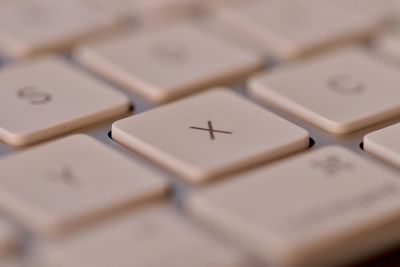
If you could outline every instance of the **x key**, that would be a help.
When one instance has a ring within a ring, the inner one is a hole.
[[[199,130],[208,131],[210,135],[210,137],[213,141],[215,138],[215,134],[213,133],[220,133],[229,134],[233,134],[233,132],[218,130],[216,130],[213,128],[212,121],[208,121],[208,128],[194,127],[190,127],[190,129],[194,129]]]
[[[127,147],[137,151],[193,183],[200,183],[245,168],[306,148],[309,143],[308,133],[302,129],[282,119],[236,94],[229,89],[214,88],[191,97],[184,98],[169,105],[163,106],[150,111],[118,121],[112,125],[112,138]]]

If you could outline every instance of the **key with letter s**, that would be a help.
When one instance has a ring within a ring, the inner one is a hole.
[[[130,106],[128,98],[96,80],[75,69],[62,60],[54,57],[49,57],[5,68],[0,74],[0,121],[0,140],[12,145],[21,146],[31,144],[86,125],[128,112]]]

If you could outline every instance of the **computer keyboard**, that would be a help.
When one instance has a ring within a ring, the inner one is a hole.
[[[394,0],[98,0],[0,0],[0,267],[355,267],[400,267],[400,131],[400,0]]]

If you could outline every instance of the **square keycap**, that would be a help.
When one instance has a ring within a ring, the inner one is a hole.
[[[285,161],[244,173],[213,187],[206,188],[188,196],[187,208],[200,220],[208,224],[240,244],[245,244],[247,248],[261,257],[270,266],[292,267],[327,266],[347,266],[346,264],[371,256],[398,243],[400,239],[400,182],[397,175],[341,147],[332,146],[323,148],[291,158]]]
[[[41,250],[45,263],[44,267],[108,267],[112,266],[120,267],[236,267],[249,266],[241,253],[230,246],[224,244],[201,230],[168,205],[160,204],[145,207],[125,216],[121,216],[115,219],[64,239],[57,240]]]
[[[11,145],[20,146],[28,145],[97,122],[127,113],[130,107],[129,99],[109,86],[89,76],[85,73],[75,68],[60,58],[52,57],[47,57],[5,68],[0,73],[0,140]]]
[[[20,1],[8,0],[4,0],[0,2],[0,52],[11,57],[23,57],[51,50],[66,48],[80,40],[87,38],[114,27],[114,17],[98,11],[85,4],[80,0],[26,0]]]
[[[254,97],[300,117],[329,132],[337,134],[346,134],[390,118],[400,113],[400,91],[398,85],[400,81],[400,75],[399,70],[370,54],[362,47],[353,47],[339,50],[292,65],[280,68],[268,73],[261,74],[252,78],[249,82],[249,89]]]
[[[265,161],[270,160],[306,148],[309,143],[308,132],[246,100],[240,96],[226,89],[214,89],[132,117],[114,123],[112,127],[112,137],[118,142],[143,154],[162,165],[178,173],[191,182],[199,182]]]
[[[162,27],[157,30],[134,33],[97,43],[85,45],[77,49],[75,56],[81,63],[125,88],[141,95],[150,101],[156,103],[161,103],[170,101],[208,87],[232,82],[244,77],[261,66],[261,59],[253,52],[235,45],[209,33],[203,28],[189,24],[175,24],[171,26]]]
[[[51,236],[58,235],[106,216],[110,216],[118,211],[128,208],[163,195],[167,190],[167,183],[161,176],[138,163],[123,156],[113,150],[85,135],[74,135],[5,157],[0,160],[0,207],[27,227],[36,233]]]
[[[252,0],[250,1],[236,1],[239,3],[232,3],[228,2],[216,12],[219,19],[229,28],[234,31],[239,38],[246,39],[258,47],[266,54],[279,59],[291,59],[344,43],[352,42],[356,40],[363,39],[369,36],[377,30],[378,26],[374,20],[364,12],[352,12],[348,9],[328,3],[331,1],[309,0]]]

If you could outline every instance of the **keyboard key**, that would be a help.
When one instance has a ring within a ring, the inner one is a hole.
[[[116,0],[112,1],[106,0],[80,0],[102,11],[113,15],[122,19],[130,19],[141,22],[164,22],[174,18],[181,18],[185,15],[191,15],[200,2],[196,0]]]
[[[235,81],[261,66],[260,58],[251,52],[244,50],[204,32],[199,27],[186,25],[176,25],[150,32],[136,33],[116,39],[81,47],[76,54],[77,59],[85,65],[110,79],[156,103],[163,103],[188,94],[200,89],[204,89],[211,85],[223,82]]]
[[[36,233],[52,236],[58,235],[99,218],[120,210],[160,196],[166,191],[166,183],[157,175],[139,164],[124,157],[88,137],[81,135],[74,135],[69,137],[3,158],[0,162],[0,207]]]
[[[269,73],[262,74],[253,78],[249,83],[251,93],[260,100],[275,105],[284,110],[299,116],[331,133],[340,134],[346,134],[387,119],[400,113],[400,92],[397,86],[400,81],[400,75],[397,69],[387,65],[375,58],[362,48],[352,48],[333,52],[304,62],[299,64],[281,68]]]
[[[364,137],[364,150],[377,156],[399,167],[400,167],[400,142],[398,141],[398,137],[400,133],[400,124],[396,124],[369,134]]]
[[[235,5],[229,3],[218,10],[217,15],[221,20],[226,22],[227,27],[236,29],[243,38],[250,38],[264,46],[266,54],[281,59],[291,59],[320,49],[329,46],[350,41],[366,38],[377,29],[376,25],[365,16],[348,12],[322,1],[302,1],[294,0],[290,1],[274,0],[260,1],[244,1]]]
[[[0,45],[2,52],[12,57],[18,57],[27,56],[48,50],[61,49],[70,46],[80,39],[88,37],[114,27],[114,19],[110,16],[97,12],[88,6],[84,5],[78,0],[25,0],[23,1],[0,1]]]
[[[44,140],[50,137],[96,122],[123,114],[129,110],[129,99],[106,85],[89,77],[65,63],[60,59],[51,57],[38,60],[29,63],[13,66],[3,69],[0,73],[0,118],[0,140],[12,145],[21,146]]]
[[[189,198],[186,206],[196,217],[228,235],[242,244],[246,245],[272,266],[292,267],[305,266],[340,266],[351,261],[370,256],[399,242],[400,189],[400,183],[397,175],[382,169],[368,161],[340,147],[327,147],[288,160],[270,167],[265,167],[239,176],[229,181],[196,193]]]
[[[249,266],[243,264],[243,257],[234,250],[224,245],[205,234],[182,218],[176,211],[169,207],[161,205],[141,210],[135,214],[124,217],[97,228],[91,229],[80,234],[50,245],[44,253],[48,266],[69,267],[73,266],[104,267],[116,266],[121,267],[135,266],[140,267],[157,267],[161,266],[186,267],[226,267]]]
[[[307,148],[309,141],[308,132],[251,103],[227,89],[214,89],[148,112],[118,121],[112,125],[112,137],[118,142],[137,151],[182,176],[190,182],[203,182],[212,178],[262,162],[273,159]]]

